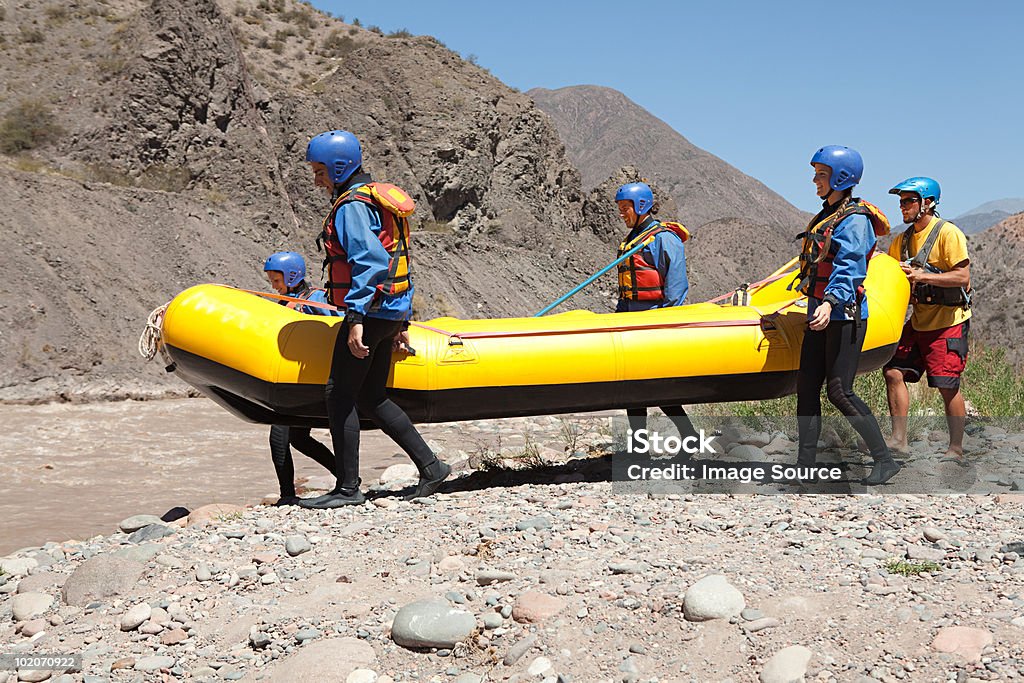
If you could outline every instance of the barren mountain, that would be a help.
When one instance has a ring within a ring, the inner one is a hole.
[[[961,216],[952,221],[968,235],[978,234],[999,223],[1013,214],[1009,212],[1000,211],[999,210],[982,213],[974,213]]]
[[[757,180],[744,174],[715,156],[695,146],[679,133],[616,90],[597,86],[574,86],[553,90],[535,88],[527,93],[555,122],[570,158],[582,174],[584,187],[593,188],[624,164],[634,165],[644,175],[660,185],[673,197],[681,210],[682,222],[695,227],[724,218],[741,218],[747,222],[784,228],[784,233],[791,236],[801,230],[810,216],[798,210]]]
[[[700,301],[721,294],[744,282],[759,280],[793,257],[799,249],[793,237],[803,229],[809,217],[756,180],[689,142],[686,138],[614,89],[595,86],[575,86],[556,90],[534,89],[527,93],[556,123],[570,158],[581,172],[585,187],[597,186],[589,192],[585,206],[585,222],[611,246],[617,246],[624,233],[611,200],[618,185],[646,178],[658,191],[656,197],[663,206],[659,217],[682,222],[690,228],[693,238],[686,246],[688,271],[691,287],[688,301]],[[597,224],[612,227],[604,232]]]
[[[979,233],[999,223],[1005,219],[1024,210],[1024,198],[1006,198],[987,202],[953,219],[954,223],[969,235]]]
[[[217,281],[263,289],[261,263],[270,252],[286,248],[303,252],[317,281],[320,261],[313,243],[325,209],[323,196],[313,190],[304,155],[306,140],[323,129],[348,128],[362,138],[368,171],[408,189],[419,206],[414,222],[415,313],[420,319],[440,314],[476,317],[531,314],[608,259],[605,245],[582,226],[583,190],[552,125],[527,96],[515,92],[429,37],[386,36],[341,22],[292,0],[152,0],[80,0],[71,4],[24,1],[7,5],[1,25],[0,73],[7,88],[0,103],[2,156],[0,244],[16,277],[0,283],[0,382],[5,398],[50,396],[91,382],[97,394],[126,395],[162,376],[156,367],[144,368],[134,349],[147,312],[196,282]],[[575,306],[608,309],[607,294],[591,288],[574,299]]]

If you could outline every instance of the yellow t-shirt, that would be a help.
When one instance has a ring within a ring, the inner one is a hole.
[[[947,221],[944,226],[928,258],[929,264],[943,271],[948,271],[961,262],[968,260],[966,237],[958,227]],[[946,328],[962,323],[971,317],[971,312],[960,307],[946,306],[934,304],[914,304],[911,322],[913,329],[920,331],[928,331]],[[910,241],[909,258],[915,257],[939,219],[934,216],[924,229],[912,233]],[[902,243],[904,235],[900,233],[894,238],[889,250],[889,255],[898,260],[902,260]]]

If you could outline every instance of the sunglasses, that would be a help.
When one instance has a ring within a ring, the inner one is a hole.
[[[902,207],[912,205],[919,202],[921,200],[918,198],[901,198],[899,201],[899,205]]]

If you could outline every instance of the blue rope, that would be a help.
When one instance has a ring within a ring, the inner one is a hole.
[[[647,241],[642,241],[614,261],[601,269],[571,290],[538,312],[532,317],[541,317],[555,308],[559,305],[573,296],[590,284],[602,275],[645,247]]]

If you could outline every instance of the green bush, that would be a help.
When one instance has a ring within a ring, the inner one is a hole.
[[[980,343],[972,343],[966,368],[962,378],[962,391],[965,398],[981,417],[1018,418],[1024,415],[1024,374],[1006,359],[1004,349],[983,347]],[[709,405],[702,408],[699,413],[707,415],[736,415],[740,417],[783,417],[796,415],[796,395],[790,395],[778,399]],[[926,379],[910,386],[910,432],[914,433],[914,424],[926,416],[944,416],[944,404],[938,391],[927,386]],[[854,385],[855,391],[879,418],[889,416],[885,382],[881,370],[857,376]],[[824,416],[841,416],[826,398],[823,387],[822,404]]]
[[[36,148],[49,142],[61,133],[62,129],[56,124],[54,116],[45,102],[36,99],[23,101],[8,111],[0,122],[0,152],[11,154]]]
[[[917,562],[895,559],[889,559],[884,565],[887,571],[891,574],[898,574],[904,576],[915,576],[925,572],[930,573],[936,573],[942,570],[942,566],[932,561],[925,561]]]
[[[51,23],[58,25],[63,24],[70,16],[67,8],[62,5],[53,5],[45,9],[45,13]]]
[[[288,10],[281,15],[282,20],[296,25],[300,27],[308,28],[312,29],[317,27],[319,23],[313,13],[308,10],[303,10],[297,9],[295,10]]]
[[[334,30],[325,38],[322,44],[323,53],[327,56],[334,57],[341,57],[355,49],[357,43],[351,37],[343,35],[337,30]]]
[[[138,180],[138,186],[148,189],[170,192],[179,192],[187,188],[192,179],[191,169],[186,166],[178,166],[158,163],[150,166],[142,173]]]
[[[1003,418],[1024,416],[1024,375],[1005,358],[1005,349],[984,347],[980,344],[972,344],[970,353],[963,377],[963,392],[965,397],[982,416]]]
[[[38,44],[45,42],[45,35],[42,30],[35,28],[21,28],[21,40],[23,43]]]
[[[97,163],[93,163],[86,166],[87,176],[91,181],[100,182],[123,187],[130,187],[134,185],[133,179],[122,169],[112,165]]]
[[[128,62],[126,58],[116,53],[98,57],[95,61],[96,70],[99,72],[100,82],[107,82],[123,72]]]

